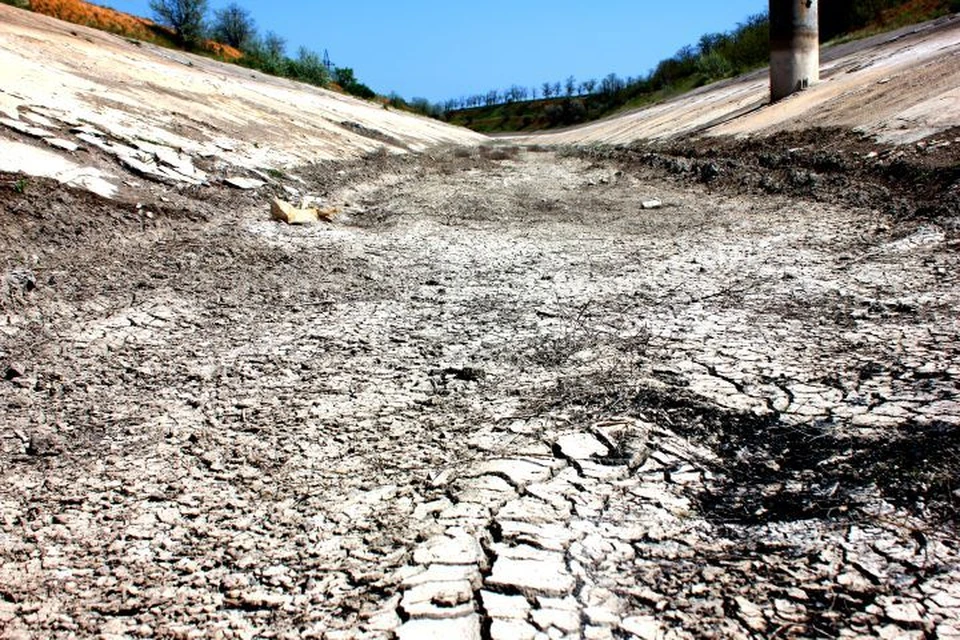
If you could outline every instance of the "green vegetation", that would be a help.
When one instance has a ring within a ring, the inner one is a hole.
[[[288,57],[285,52],[286,44],[284,39],[270,31],[261,38],[258,33],[255,21],[247,10],[234,2],[215,12],[212,24],[206,24],[207,0],[151,0],[151,7],[159,21],[172,28],[184,45],[192,49],[201,37],[196,34],[215,39],[240,53],[233,61],[244,66],[257,69],[269,74],[288,78],[321,87],[329,87],[334,83],[348,93],[367,99],[376,97],[375,92],[356,79],[353,69],[345,67],[335,67],[330,60],[329,55],[325,50],[323,56],[306,47],[299,47],[296,57]]]
[[[208,11],[207,0],[151,0],[149,6],[154,13],[159,23],[172,29],[178,41],[184,46],[190,48],[198,48],[205,36],[204,18]]]
[[[146,41],[162,46],[186,50],[223,61],[257,69],[269,74],[288,78],[322,87],[338,89],[366,99],[376,98],[375,92],[358,80],[353,69],[334,67],[326,50],[322,56],[302,46],[295,57],[287,57],[285,40],[270,31],[262,37],[258,34],[256,24],[249,11],[234,3],[214,12],[212,20],[209,19],[208,0],[150,0],[150,6],[156,23],[82,0],[0,0],[4,3],[74,23],[118,34],[133,42]]]
[[[526,88],[517,86],[433,104],[419,98],[403,106],[483,133],[529,131],[568,126],[603,118],[619,111],[657,103],[700,86],[765,66],[769,59],[769,22],[766,13],[749,17],[730,32],[705,34],[696,45],[684,46],[673,56],[662,61],[644,76],[622,79],[612,73],[601,80],[576,81],[572,76],[561,82],[545,82],[538,87]],[[960,10],[960,0],[832,0],[819,3],[821,40],[851,39],[919,22]]]

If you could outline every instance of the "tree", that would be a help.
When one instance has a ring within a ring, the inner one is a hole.
[[[544,82],[542,86],[542,91],[544,98],[549,99],[553,94],[553,85],[549,82]]]
[[[202,39],[204,31],[204,23],[208,9],[207,0],[150,0],[150,7],[159,23],[171,27],[182,44],[189,46],[196,46]]]
[[[566,79],[565,84],[566,93],[567,97],[571,97],[575,92],[577,85],[575,77],[571,75]]]
[[[265,54],[273,60],[278,61],[285,56],[286,44],[286,40],[270,30],[265,36],[262,43]]]
[[[219,41],[238,49],[245,50],[252,44],[256,37],[256,25],[249,12],[235,3],[231,3],[226,8],[216,11],[212,28],[212,35]]]

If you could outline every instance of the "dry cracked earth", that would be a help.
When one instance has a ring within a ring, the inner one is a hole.
[[[0,322],[0,637],[538,639],[811,637],[960,638],[960,550],[957,537],[960,445],[960,318],[958,138],[892,149],[830,131],[758,143],[714,142],[696,147],[558,150],[506,146],[442,151],[304,168],[298,178],[343,212],[335,224],[292,228],[268,219],[269,185],[258,192],[145,183],[141,202],[106,200],[42,180],[0,175],[2,286]]]

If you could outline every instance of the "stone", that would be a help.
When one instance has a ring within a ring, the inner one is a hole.
[[[473,589],[478,589],[483,581],[477,564],[462,565],[432,564],[427,569],[404,578],[401,583],[404,588],[408,588],[427,583],[435,582],[460,581],[466,580],[470,582]]]
[[[246,607],[254,609],[279,609],[292,602],[292,597],[287,595],[271,593],[259,590],[245,592],[240,594],[240,602]]]
[[[229,177],[224,180],[226,184],[242,190],[252,190],[257,189],[265,185],[266,182],[258,179],[241,177]]]
[[[517,543],[530,542],[543,549],[553,551],[563,551],[577,535],[566,523],[532,523],[507,520],[498,520],[501,530],[502,539]]]
[[[0,171],[10,173],[21,173],[32,176],[53,178],[63,184],[82,188],[106,198],[112,198],[117,194],[118,188],[106,179],[111,176],[91,167],[82,167],[62,155],[49,150],[13,141],[0,139]]]
[[[14,120],[9,118],[0,118],[0,123],[10,129],[22,134],[38,138],[42,138],[50,136],[51,132],[42,128],[29,125],[18,120]]]
[[[79,145],[71,141],[60,138],[52,137],[47,137],[43,140],[48,145],[65,151],[72,152],[78,151],[81,147]]]
[[[499,459],[485,462],[480,467],[480,474],[494,474],[506,478],[515,486],[522,486],[534,482],[540,482],[548,479],[551,475],[550,467],[532,461],[520,459]]]
[[[561,555],[557,554],[553,557],[535,560],[519,559],[501,557],[497,559],[487,583],[491,585],[517,589],[523,592],[557,596],[562,596],[570,593],[575,585],[574,579],[566,569]]]
[[[494,618],[515,619],[519,619],[523,620],[527,619],[531,606],[528,600],[522,596],[516,596],[504,595],[484,590],[480,592],[480,596],[484,609],[489,616]]]
[[[486,557],[479,543],[474,536],[462,531],[453,530],[452,532],[435,536],[420,545],[414,552],[414,561],[419,564],[449,564],[454,565],[481,564],[485,565]]]
[[[591,434],[583,433],[573,433],[560,436],[556,441],[556,446],[565,457],[577,460],[584,460],[596,457],[609,455],[609,450],[607,446],[602,443]]]
[[[9,362],[4,368],[3,379],[9,381],[24,376],[26,373],[26,367],[21,362]]]
[[[331,221],[337,210],[321,210],[313,207],[307,208],[299,208],[289,203],[278,198],[274,198],[271,203],[271,213],[273,218],[291,225],[298,225],[315,223],[322,219],[327,222]]]
[[[619,623],[620,619],[616,612],[604,607],[596,606],[584,608],[584,614],[592,624],[600,626],[613,626]]]
[[[656,199],[649,199],[641,202],[641,208],[644,210],[649,210],[662,208],[663,204],[662,200]]]
[[[896,622],[910,624],[920,624],[924,622],[924,613],[921,605],[915,602],[907,601],[896,601],[883,604],[885,616]]]
[[[581,620],[580,613],[576,610],[548,608],[533,610],[532,615],[533,621],[541,628],[545,629],[552,627],[568,633],[573,633],[579,630],[581,626]]]
[[[459,617],[474,610],[472,602],[473,588],[471,583],[466,580],[456,581],[425,583],[415,586],[404,593],[401,601],[400,606],[409,616],[416,618],[421,617],[438,618]]]
[[[459,618],[439,619],[412,619],[403,624],[396,632],[398,640],[481,640],[480,619],[476,613]]]
[[[642,640],[659,640],[663,635],[661,624],[655,618],[648,616],[633,616],[624,619],[620,625],[623,630]]]
[[[752,630],[759,633],[765,632],[767,628],[766,621],[761,610],[758,606],[741,596],[736,596],[734,599],[739,609],[741,620]]]
[[[494,619],[491,625],[490,632],[490,636],[491,640],[534,640],[537,636],[538,630],[524,621],[516,620],[508,620]]]
[[[502,507],[498,514],[498,518],[520,522],[524,522],[532,524],[554,523],[565,519],[569,512],[568,506],[563,512],[558,512],[552,505],[537,498],[527,496],[511,501]]]

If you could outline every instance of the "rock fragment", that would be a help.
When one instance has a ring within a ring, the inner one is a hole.
[[[489,585],[518,590],[525,593],[553,596],[564,596],[571,592],[576,583],[567,570],[560,554],[553,554],[549,557],[534,559],[521,559],[506,557],[501,557],[496,560],[492,574],[487,581]]]
[[[397,631],[397,640],[480,640],[481,636],[480,629],[480,618],[476,613],[464,617],[438,620],[430,619],[413,619],[402,625]]]
[[[300,208],[278,198],[274,198],[271,203],[271,213],[273,218],[291,225],[298,225],[315,223],[322,219],[325,221],[330,222],[336,212],[335,208],[322,210],[314,207]]]
[[[258,179],[241,177],[229,177],[225,179],[225,183],[233,187],[243,190],[252,190],[257,189],[265,185],[266,182]]]

